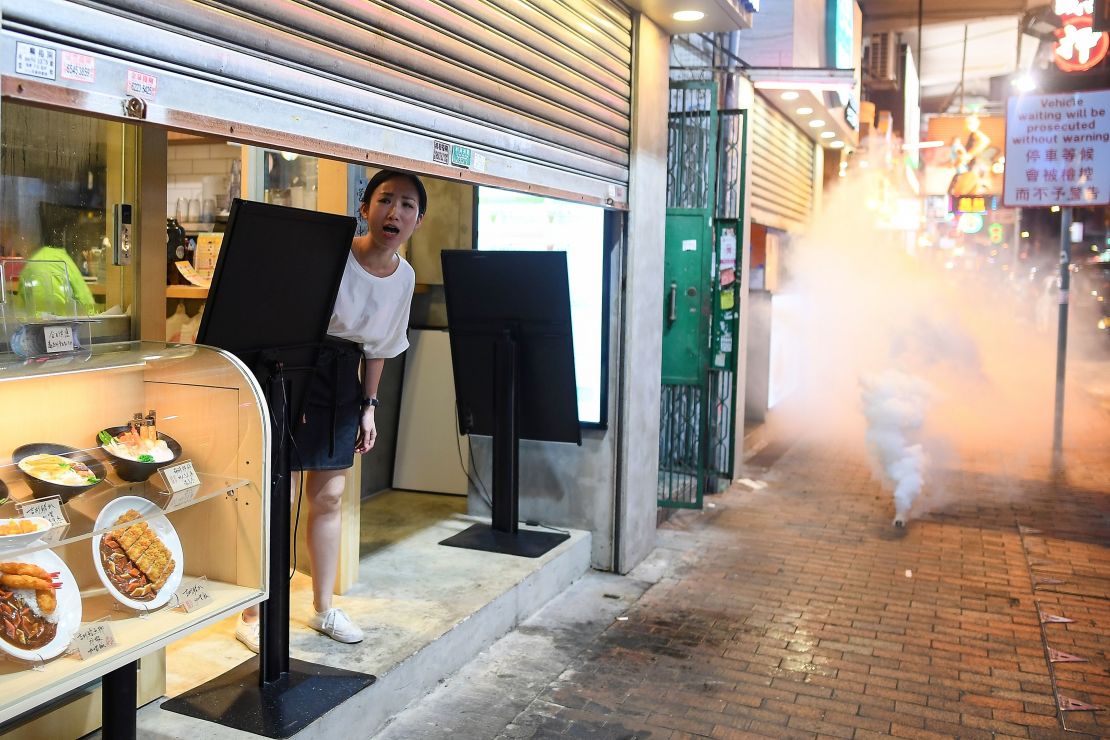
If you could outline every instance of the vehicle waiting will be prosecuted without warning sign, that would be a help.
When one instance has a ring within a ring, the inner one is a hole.
[[[1011,207],[1110,205],[1110,89],[1046,95],[1027,95],[1009,98],[1007,109],[1004,194],[1004,205]]]

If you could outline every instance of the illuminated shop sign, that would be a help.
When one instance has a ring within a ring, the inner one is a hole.
[[[957,198],[953,211],[957,213],[986,213],[988,209],[986,197],[978,196],[963,196]]]
[[[1110,34],[1094,29],[1093,16],[1096,0],[1056,0],[1054,10],[1061,19],[1063,26],[1054,32],[1057,38],[1054,47],[1054,61],[1058,68],[1065,72],[1079,72],[1089,70],[1102,62],[1110,49]]]
[[[832,67],[840,69],[850,69],[854,67],[854,0],[826,0],[826,42]],[[848,91],[838,89],[836,93],[841,106],[848,106],[852,99],[852,94]]]
[[[960,231],[965,234],[975,234],[982,230],[984,223],[984,219],[981,214],[973,213],[964,213],[959,217],[957,226]]]

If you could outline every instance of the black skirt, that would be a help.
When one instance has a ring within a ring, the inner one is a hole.
[[[353,465],[354,450],[360,425],[362,388],[360,369],[363,357],[360,345],[351,341],[329,336],[321,350],[304,404],[303,413],[294,431],[294,446],[291,452],[291,470],[323,470],[346,469]]]

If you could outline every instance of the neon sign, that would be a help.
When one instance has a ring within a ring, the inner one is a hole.
[[[1053,48],[1053,59],[1058,68],[1065,72],[1079,72],[1089,70],[1102,62],[1110,51],[1110,34],[1096,31],[1093,26],[1093,16],[1095,0],[1055,0],[1054,11],[1062,18],[1063,26],[1054,32],[1057,38]]]

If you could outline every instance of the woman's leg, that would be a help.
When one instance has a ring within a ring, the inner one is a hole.
[[[341,502],[346,483],[346,469],[313,471],[307,474],[306,489],[309,507],[308,520],[308,546],[312,572],[314,608],[321,613],[330,607],[338,566]]]

